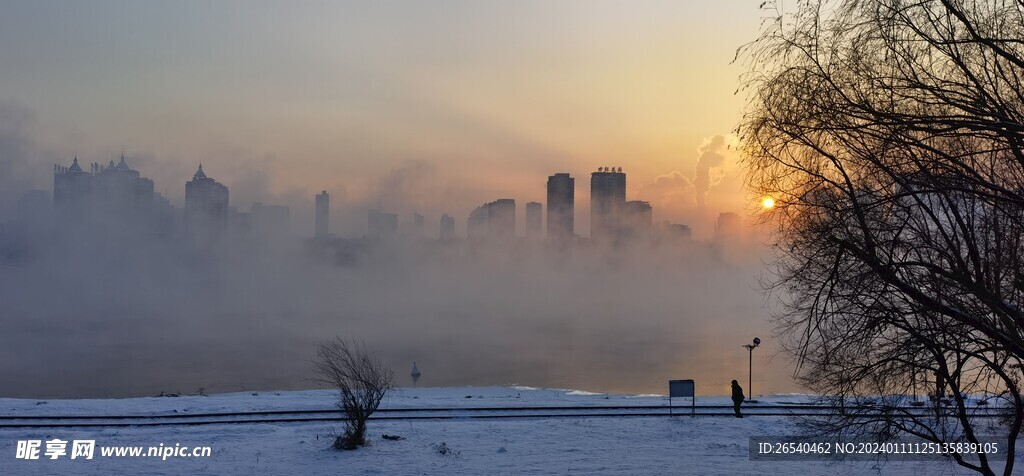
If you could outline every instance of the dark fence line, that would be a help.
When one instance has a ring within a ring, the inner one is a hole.
[[[0,416],[0,420],[46,420],[61,419],[74,420],[107,419],[111,420],[126,419],[168,419],[287,415],[340,413],[340,409],[315,409],[311,410],[278,410],[243,412],[191,413],[121,415],[14,415]],[[705,409],[733,409],[732,405],[675,405],[671,407],[667,405],[655,406],[554,406],[506,407],[380,408],[376,413],[468,412],[499,411],[566,411],[589,410],[669,410],[682,412],[694,408],[698,410]],[[806,404],[786,404],[778,405],[746,404],[741,408],[745,411],[772,410],[813,410],[846,412],[869,411],[901,411],[932,414],[934,406],[879,407],[875,406],[833,406]],[[969,411],[986,413],[1005,412],[1005,409],[994,407],[977,407]]]
[[[177,421],[157,421],[82,423],[0,423],[0,428],[62,428],[85,427],[145,427],[244,424],[305,423],[314,422],[339,422],[348,420],[342,417],[313,417],[309,418],[289,418]],[[379,416],[369,418],[376,421],[401,420],[465,420],[488,419],[531,419],[554,418],[610,418],[633,417],[662,417],[669,416],[668,407],[648,407],[664,410],[657,412],[633,413],[544,413],[496,414],[434,415]],[[827,416],[831,413],[815,412],[751,412],[749,407],[744,413],[744,417],[802,417]],[[694,413],[682,412],[670,415],[677,418],[696,417],[734,417],[733,412],[702,412]],[[847,413],[843,417],[854,418],[888,418],[894,415],[885,413]],[[988,413],[974,416],[984,418],[999,418],[1008,416],[1004,413]],[[120,419],[136,418],[146,421],[147,417],[120,417]],[[464,412],[466,409],[452,409],[444,411],[453,412]],[[550,410],[550,408],[531,408],[531,410]],[[914,416],[929,416],[929,413],[920,413]],[[583,408],[575,407],[579,410],[588,410],[596,408]],[[635,409],[644,407],[628,407]]]

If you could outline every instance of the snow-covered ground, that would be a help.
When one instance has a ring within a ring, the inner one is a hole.
[[[370,424],[371,445],[352,452],[335,451],[329,446],[343,425],[333,422],[275,423],[109,428],[0,428],[0,475],[45,474],[548,474],[903,474],[937,475],[969,473],[948,462],[890,462],[882,466],[871,462],[768,462],[748,460],[748,437],[792,434],[791,421],[782,417],[754,417],[739,419],[724,417],[595,417],[587,418],[418,420],[414,421],[375,421]],[[138,415],[277,410],[332,409],[335,393],[324,390],[313,391],[238,393],[203,396],[159,397],[110,400],[54,400],[0,399],[0,416],[54,415]],[[666,405],[667,397],[652,395],[609,395],[578,391],[524,387],[403,388],[390,393],[384,408],[440,408],[541,406]],[[102,457],[97,453],[91,461],[67,458],[30,460],[16,459],[17,440],[95,440],[97,446],[211,446],[211,457],[188,458]],[[798,395],[759,397],[764,403],[798,403],[805,399]],[[699,397],[698,404],[728,404],[728,397]],[[403,441],[384,440],[381,434],[400,435]],[[446,454],[437,451],[442,442],[450,451]]]

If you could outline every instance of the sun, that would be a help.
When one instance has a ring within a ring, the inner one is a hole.
[[[774,207],[775,205],[775,201],[772,196],[767,196],[762,199],[761,204],[764,209],[770,209]]]

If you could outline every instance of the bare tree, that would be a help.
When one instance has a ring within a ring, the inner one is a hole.
[[[1003,474],[1013,474],[1015,444],[1024,416],[1020,384],[1024,344],[1024,23],[1024,2],[1013,0],[803,0],[785,14],[766,1],[772,15],[761,36],[741,51],[750,64],[746,86],[750,100],[741,130],[752,191],[773,196],[778,206],[764,218],[775,229],[776,262],[768,284],[783,302],[775,321],[788,351],[797,359],[797,379],[842,405],[853,398],[867,413],[843,412],[816,423],[821,431],[889,437],[912,434],[932,441],[978,441],[980,431],[1001,433],[1009,449]],[[983,410],[968,401],[967,394],[986,394],[991,405],[1006,410],[1009,416],[996,429],[977,417]],[[931,415],[906,410],[905,396],[931,395]],[[958,464],[988,475],[996,472],[984,455],[976,459],[955,458]]]
[[[342,449],[353,449],[365,444],[365,436],[368,419],[377,408],[388,391],[393,388],[393,372],[368,352],[363,343],[350,342],[338,337],[331,340],[322,342],[319,347],[315,364],[319,382],[338,388],[339,394],[338,405],[346,419],[346,433],[336,439],[335,448]]]

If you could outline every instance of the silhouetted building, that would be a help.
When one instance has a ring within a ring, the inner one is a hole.
[[[555,238],[568,238],[574,235],[574,179],[567,173],[558,173],[548,177],[547,188],[547,236]]]
[[[716,226],[716,237],[726,237],[735,236],[739,233],[741,225],[741,221],[738,214],[731,212],[724,212],[719,214]]]
[[[330,206],[330,199],[329,194],[325,191],[323,191],[315,197],[315,237],[320,238],[326,237],[329,233],[329,222],[330,214],[329,210]]]
[[[625,202],[623,217],[621,221],[622,228],[621,232],[627,235],[635,237],[646,236],[650,234],[653,223],[653,216],[652,207],[649,202],[636,200]]]
[[[618,168],[601,167],[597,172],[592,173],[591,182],[591,239],[607,240],[615,238],[618,233],[625,203],[626,189],[626,175]]]
[[[290,230],[290,210],[288,206],[274,205],[266,205],[261,202],[256,202],[251,207],[251,216],[252,230],[258,237],[267,238],[279,238],[286,237]]]
[[[97,206],[105,208],[109,212],[113,212],[123,217],[149,215],[154,195],[154,184],[152,180],[140,176],[139,172],[130,168],[127,164],[123,154],[118,164],[114,165],[112,160],[107,167],[101,167],[97,164],[93,164],[94,174],[94,192],[97,196],[98,200]]]
[[[455,238],[455,219],[447,214],[443,214],[440,220],[440,239],[443,241],[451,240]]]
[[[223,235],[227,227],[228,221],[229,191],[227,187],[206,175],[201,164],[191,180],[186,182],[185,193],[185,224],[187,232],[195,238],[206,241],[219,240]]]
[[[467,220],[467,237],[470,239],[484,239],[487,235],[487,231],[488,209],[486,204],[471,211]]]
[[[515,199],[498,199],[475,209],[471,213],[467,222],[467,235],[471,238],[477,239],[481,238],[510,239],[515,237],[516,230]]]
[[[542,224],[543,220],[542,215],[542,204],[538,202],[530,202],[525,205],[525,234],[527,238],[538,238],[542,236]]]
[[[692,235],[690,227],[684,224],[676,224],[665,221],[660,223],[659,230],[661,237],[669,240],[684,241],[690,240]]]
[[[92,199],[92,173],[86,172],[81,168],[76,157],[70,167],[65,167],[58,165],[54,165],[54,188],[53,205],[56,212],[64,218],[77,217],[83,217],[90,208]]]
[[[230,234],[239,237],[250,237],[252,234],[252,214],[249,212],[241,212],[234,206],[229,206],[228,213],[228,229]]]
[[[54,166],[54,191],[53,206],[63,220],[78,219],[94,219],[98,217],[123,219],[123,223],[140,223],[148,220],[153,216],[154,185],[152,180],[141,176],[138,171],[130,169],[122,155],[117,165],[112,161],[105,167],[96,163],[90,164],[90,172],[83,171],[76,157],[70,167]]]
[[[516,234],[516,205],[514,199],[499,199],[489,204],[488,231],[488,236],[492,237],[509,238],[514,238]]]
[[[391,213],[383,213],[379,210],[369,210],[368,215],[368,236],[372,238],[392,238],[396,236],[398,232],[398,215]]]

